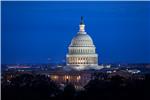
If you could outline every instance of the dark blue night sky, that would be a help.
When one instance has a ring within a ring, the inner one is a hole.
[[[2,64],[19,63],[41,63],[56,62],[61,63],[65,56],[67,52],[67,48],[71,41],[78,31],[78,26],[80,22],[80,16],[84,16],[84,19],[86,27],[86,32],[92,37],[94,42],[96,46],[97,53],[99,54],[99,63],[150,63],[150,2],[29,2],[2,2],[2,50]]]

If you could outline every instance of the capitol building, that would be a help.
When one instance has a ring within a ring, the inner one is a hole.
[[[77,70],[94,69],[98,69],[102,68],[102,66],[98,66],[98,54],[96,52],[96,48],[91,37],[89,36],[85,30],[85,25],[83,19],[83,17],[81,17],[81,21],[79,27],[79,31],[76,35],[72,40],[68,48],[68,54],[66,56],[66,63],[69,68]]]
[[[95,71],[96,70],[101,70],[101,69],[109,67],[109,66],[98,65],[98,55],[96,52],[96,48],[91,37],[89,36],[85,30],[85,25],[83,19],[83,17],[81,17],[81,21],[79,25],[79,31],[73,38],[68,48],[68,52],[66,55],[66,65],[54,70],[49,73],[48,74],[52,80],[57,82],[58,83],[62,84],[66,84],[70,83],[74,85],[76,89],[83,89],[83,88],[92,78]]]

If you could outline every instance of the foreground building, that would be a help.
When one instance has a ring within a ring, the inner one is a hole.
[[[101,66],[98,66],[98,54],[96,52],[96,48],[91,37],[86,33],[88,32],[85,32],[85,25],[83,19],[83,17],[81,17],[81,21],[79,27],[79,31],[76,35],[72,40],[70,46],[69,44],[68,51],[69,51],[67,55],[66,56],[66,60],[67,66],[71,68],[71,69],[80,70],[91,69],[95,69]]]

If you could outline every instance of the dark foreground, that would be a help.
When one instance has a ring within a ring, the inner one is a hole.
[[[150,75],[144,75],[144,78],[140,79],[141,78],[135,79],[126,79],[120,76],[112,76],[114,77],[108,79],[103,78],[99,78],[98,74],[94,79],[93,79],[85,86],[85,90],[83,90],[77,91],[72,84],[67,84],[64,89],[61,89],[59,84],[57,84],[51,80],[47,77],[43,75],[21,74],[23,75],[21,75],[17,76],[8,81],[9,80],[2,80],[2,100],[86,100],[84,99],[93,100],[150,100]]]

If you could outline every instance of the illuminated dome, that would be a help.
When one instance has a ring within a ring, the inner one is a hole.
[[[93,40],[92,39],[88,34],[84,33],[84,34],[80,32],[72,39],[71,46],[70,44],[71,47],[80,46],[86,47],[87,46],[95,46],[93,44]]]
[[[68,54],[66,56],[66,61],[67,65],[71,67],[71,68],[78,69],[85,69],[90,67],[88,66],[92,67],[90,66],[94,67],[98,65],[98,54],[96,54],[95,46],[94,46],[92,38],[85,32],[85,26],[83,22],[83,18],[81,18],[81,22],[79,26],[79,31],[76,36],[72,39],[71,43],[68,48]]]

